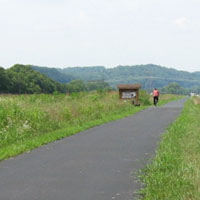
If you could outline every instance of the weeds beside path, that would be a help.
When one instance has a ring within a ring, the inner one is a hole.
[[[163,136],[156,155],[152,163],[147,166],[142,177],[143,182],[145,186],[142,191],[142,199],[147,200],[200,200],[200,125],[200,99],[195,99],[187,102],[183,111],[180,117],[171,125],[167,131]]]
[[[139,107],[135,107],[127,101],[120,101],[117,93],[108,93],[95,92],[91,93],[84,93],[74,94],[70,96],[64,95],[20,95],[0,96],[0,160],[8,158],[48,143],[74,134],[79,132],[104,123],[131,115],[144,109],[150,105],[148,100],[149,96],[144,93],[141,93],[141,102],[145,102]],[[160,104],[169,102],[169,101],[178,99],[181,97],[165,95],[161,99]]]

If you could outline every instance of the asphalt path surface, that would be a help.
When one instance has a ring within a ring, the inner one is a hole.
[[[181,101],[171,102],[161,107],[151,107],[132,116],[96,127],[67,138],[41,147],[30,152],[8,160],[0,162],[0,200],[114,200],[132,200],[136,198],[136,192],[140,186],[140,184],[137,179],[137,174],[138,170],[144,167],[154,155],[156,147],[161,135],[165,130],[179,115],[183,107],[185,100],[179,100]]]

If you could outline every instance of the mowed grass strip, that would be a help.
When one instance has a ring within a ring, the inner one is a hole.
[[[39,95],[0,95],[0,160],[8,158],[48,143],[74,134],[79,132],[104,123],[131,115],[144,109],[151,105],[148,95],[143,91],[140,96],[140,100],[142,104],[140,107],[135,107],[128,101],[119,100],[118,92],[101,92],[79,93],[69,95],[47,95],[43,94]],[[167,97],[167,101],[178,99],[181,97],[175,96]],[[166,99],[166,95],[161,98]]]
[[[156,155],[151,164],[150,163],[144,171],[144,173],[142,176],[142,180],[144,184],[144,187],[141,192],[141,199],[146,200],[200,200],[200,99],[196,97],[195,99],[189,100],[186,104],[184,109],[180,117],[171,125],[167,131],[163,136]]]

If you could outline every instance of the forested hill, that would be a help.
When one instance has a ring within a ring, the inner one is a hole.
[[[63,73],[58,72],[55,68],[45,68],[37,69],[40,67],[35,67],[28,65],[24,65],[18,64],[8,69],[3,69],[5,68],[0,67],[0,93],[22,94],[45,93],[70,93],[83,91],[102,90],[110,90],[109,84],[103,81],[91,81],[85,82],[81,80],[71,80],[73,79],[71,75],[68,76]],[[49,78],[51,76],[53,76],[55,80],[59,80],[61,83],[55,81]],[[38,71],[42,70],[43,74]]]
[[[109,86],[115,87],[119,84],[128,83],[141,83],[144,89],[151,89],[155,87],[162,88],[173,82],[178,83],[182,87],[187,88],[191,88],[200,87],[200,72],[196,72],[192,73],[189,72],[176,70],[172,68],[168,68],[157,65],[149,64],[147,65],[123,66],[118,66],[114,68],[106,68],[102,66],[84,67],[73,67],[61,69],[57,68],[53,68],[41,67],[32,66],[32,69],[36,70],[42,73],[59,82],[64,83],[71,81],[69,80],[77,79],[85,81],[103,80],[111,85]]]
[[[156,65],[150,64],[148,65],[124,66],[119,66],[114,68],[110,68],[106,69],[106,68],[101,66],[89,67],[75,67],[71,68],[59,69],[60,72],[70,75],[78,79],[85,80],[104,80],[110,84],[111,86],[115,86],[120,83],[141,83],[145,89],[150,89],[154,87],[162,88],[172,82],[175,82],[179,84],[183,87],[188,88],[200,86],[200,72],[191,73],[184,71],[180,71],[170,68],[163,67]]]
[[[22,94],[43,93],[52,93],[56,91],[60,92],[64,92],[65,89],[63,85],[52,80],[46,76],[40,73],[35,71],[29,66],[19,65],[18,64],[6,70],[5,69],[0,67],[0,93],[5,93]]]
[[[106,68],[102,66],[88,67],[75,67],[62,69],[42,67],[27,65],[20,65],[18,64],[8,69],[0,68],[0,93],[13,93],[20,94],[25,93],[29,94],[34,93],[43,93],[64,92],[70,92],[88,91],[109,88],[109,85],[116,88],[117,84],[126,83],[141,83],[144,90],[145,89],[150,90],[155,87],[159,88],[163,88],[168,91],[178,87],[179,93],[200,92],[200,72],[190,73],[191,72],[180,71],[173,69],[150,64],[151,65],[124,66],[120,66],[113,68]],[[187,92],[183,92],[183,88],[187,88]],[[172,83],[169,88],[165,87]]]
[[[30,67],[34,70],[39,72],[47,76],[55,81],[62,83],[67,83],[75,79],[72,75],[70,75],[60,72],[55,68],[41,67],[30,65]]]

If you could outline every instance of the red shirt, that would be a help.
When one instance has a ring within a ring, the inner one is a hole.
[[[154,97],[158,97],[159,95],[159,91],[157,90],[153,90],[153,95]]]

